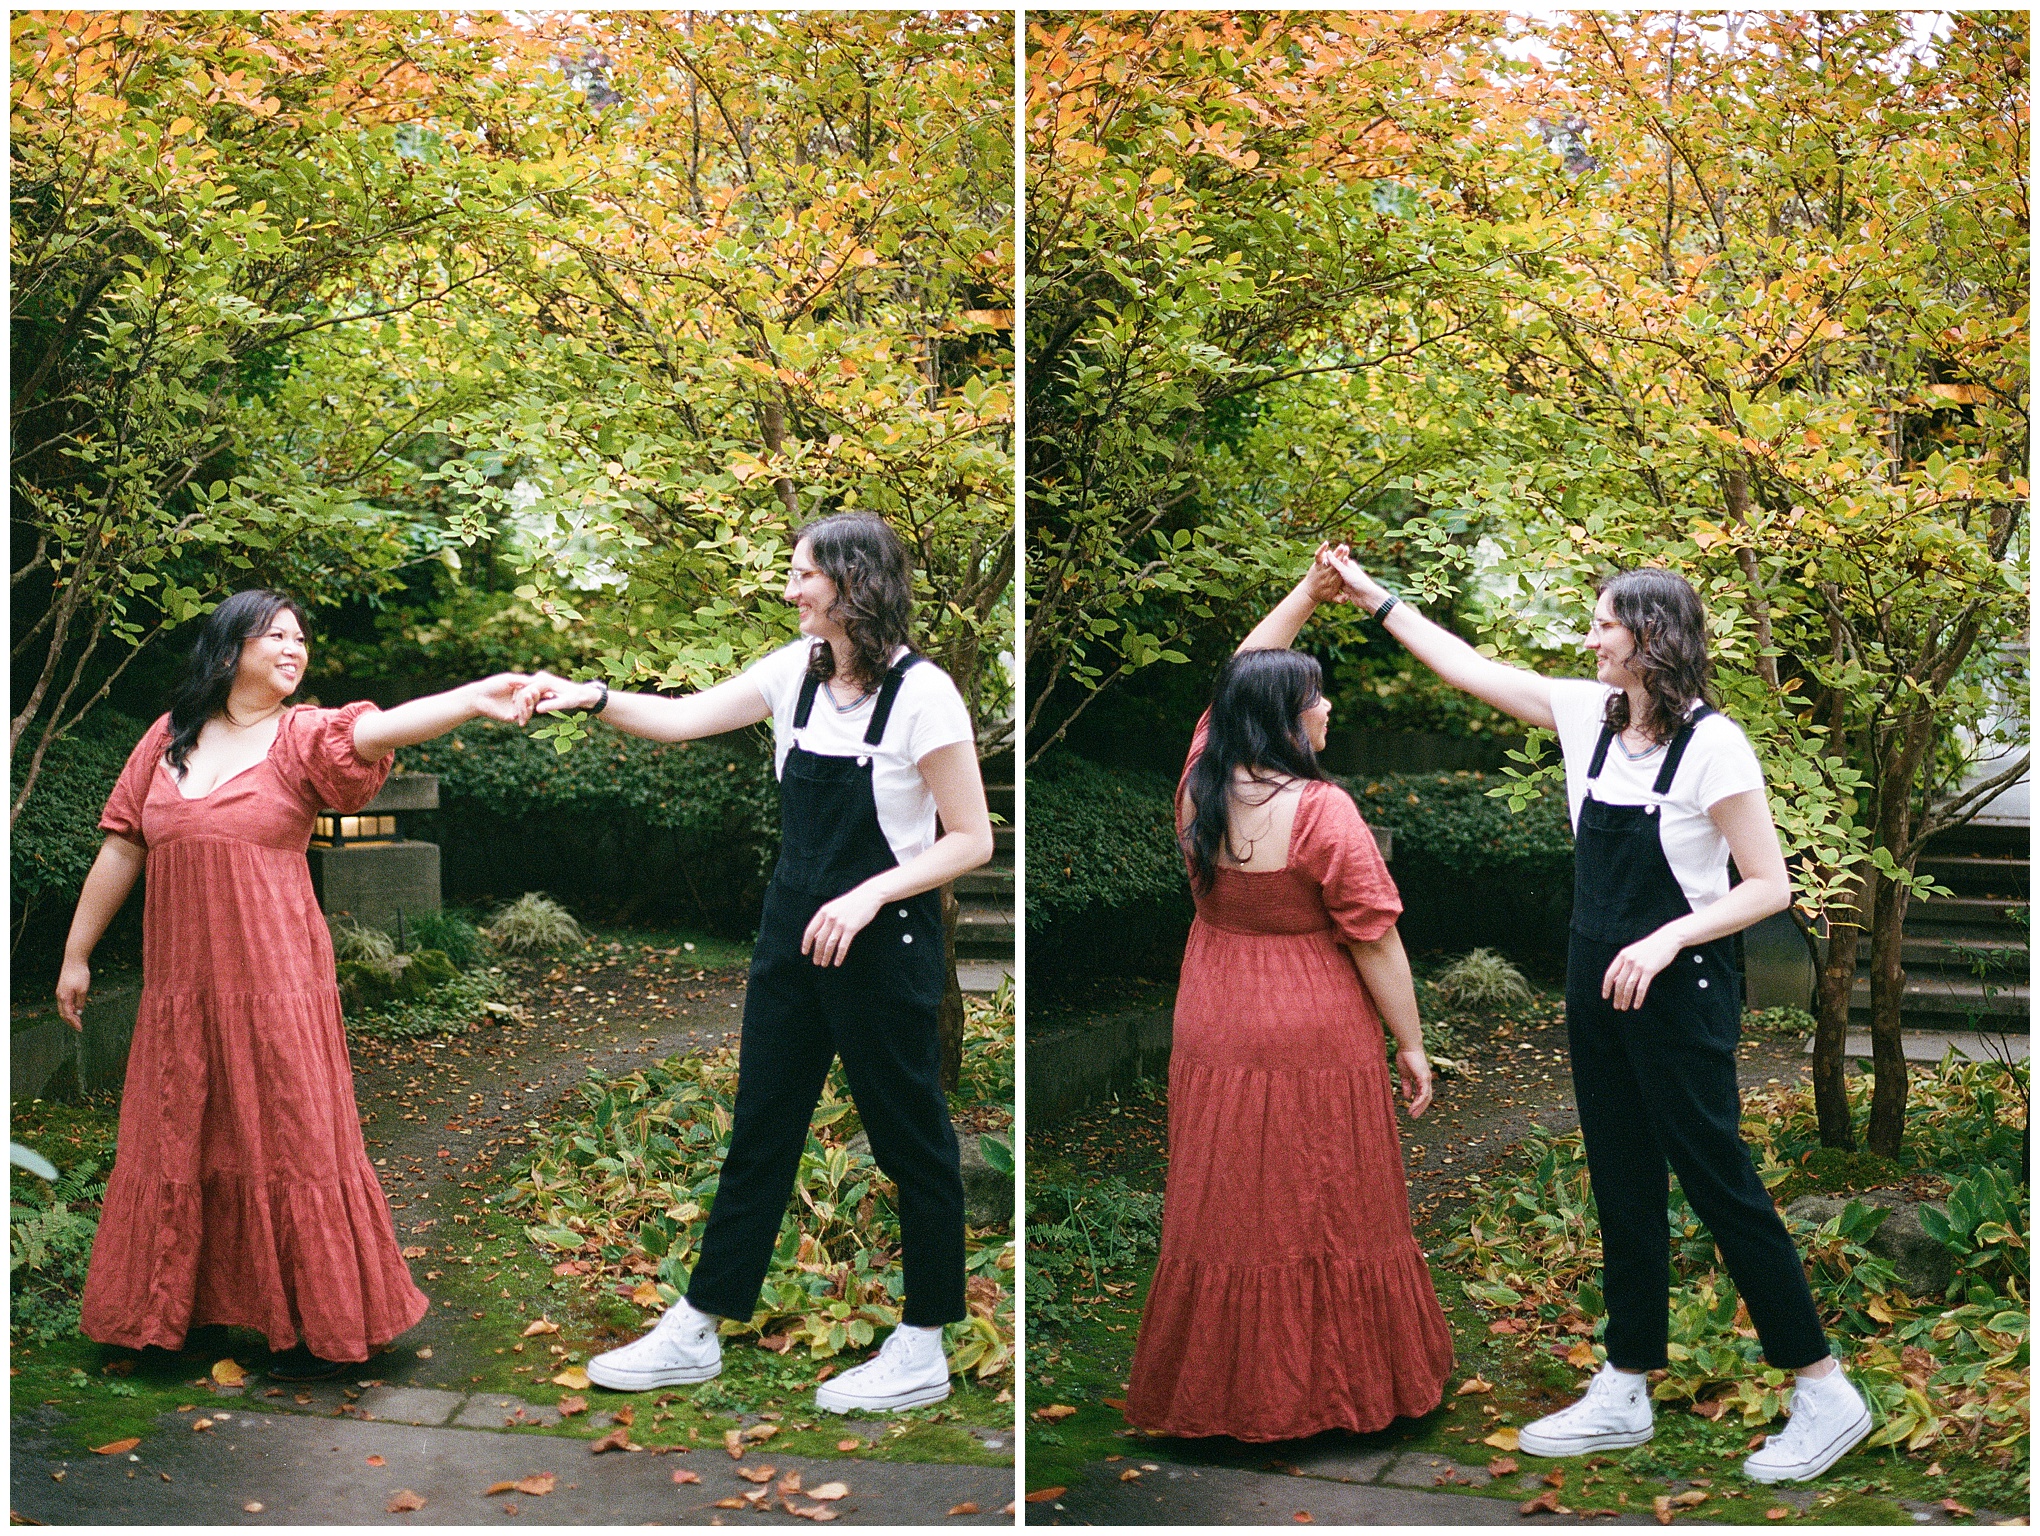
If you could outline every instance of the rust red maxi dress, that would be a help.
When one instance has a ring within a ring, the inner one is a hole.
[[[226,1323],[259,1330],[279,1352],[299,1340],[327,1360],[361,1361],[420,1320],[429,1306],[401,1258],[388,1205],[363,1146],[328,932],[312,889],[305,855],[315,814],[323,806],[356,811],[379,791],[394,758],[364,763],[352,749],[353,723],[371,704],[332,709],[298,706],[284,712],[268,757],[199,798],[186,799],[164,761],[169,718],[159,719],[133,751],[99,825],[147,848],[143,987],[124,1089],[117,1154],[87,1275],[80,1330],[109,1345],[181,1347],[191,1326]]]
[[[1381,1020],[1342,942],[1378,939],[1401,913],[1401,901],[1352,798],[1334,783],[1306,782],[1295,817],[1286,867],[1260,873],[1221,868],[1196,908],[1175,1008],[1169,1082],[1169,1163],[1159,1261],[1142,1320],[1125,1416],[1149,1432],[1275,1442],[1338,1427],[1363,1432],[1437,1407],[1454,1360],[1450,1337],[1412,1228]]]

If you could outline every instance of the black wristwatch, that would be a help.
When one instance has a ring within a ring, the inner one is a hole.
[[[610,689],[605,679],[596,679],[596,684],[601,689],[600,697],[586,712],[590,715],[600,715],[606,708],[609,698]]]

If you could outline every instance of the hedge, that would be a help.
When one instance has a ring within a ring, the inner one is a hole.
[[[1030,974],[1159,974],[1178,956],[1191,913],[1187,884],[1173,832],[1173,780],[1159,773],[1110,769],[1061,752],[1048,757],[1030,774],[1027,806],[1027,912]],[[1456,772],[1341,779],[1372,826],[1395,832],[1391,870],[1406,904],[1400,930],[1410,947],[1462,950],[1488,943],[1534,963],[1561,960],[1570,913],[1572,842],[1562,797],[1550,793],[1517,815],[1486,793],[1500,781],[1494,774]]]
[[[72,906],[104,840],[97,821],[129,755],[149,724],[102,708],[48,750],[29,800],[11,829],[10,887],[18,923],[26,908],[49,900]],[[24,750],[12,765],[10,799],[20,791],[28,752]]]

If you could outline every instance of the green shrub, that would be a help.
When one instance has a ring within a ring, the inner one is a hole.
[[[15,1337],[51,1340],[72,1336],[76,1331],[86,1267],[97,1226],[97,1210],[104,1198],[107,1181],[98,1162],[87,1160],[66,1171],[52,1184],[25,1177],[14,1178],[10,1213],[10,1325]]]
[[[1531,1001],[1533,993],[1523,973],[1505,958],[1489,949],[1476,948],[1445,967],[1432,978],[1432,985],[1444,999],[1461,1008],[1477,1008],[1497,1004],[1519,1004]]]
[[[408,993],[399,991],[374,1004],[360,1003],[347,1015],[346,1026],[350,1036],[383,1039],[407,1039],[464,1034],[475,1026],[517,1015],[513,1006],[496,1001],[505,988],[502,979],[483,970],[462,973],[433,951],[422,951],[411,960],[430,955],[429,970],[419,972],[416,979],[425,984]]]
[[[485,932],[493,943],[511,953],[577,947],[585,943],[588,936],[567,909],[540,893],[527,893],[493,915]]]
[[[71,734],[50,746],[30,797],[11,829],[10,885],[17,922],[31,905],[44,902],[73,903],[105,837],[97,821],[129,755],[148,725],[107,709],[94,710]],[[26,769],[26,751],[15,758],[10,777],[11,793],[18,795]]]
[[[336,963],[361,963],[387,970],[397,953],[394,938],[380,929],[351,922],[334,924],[332,934]]]
[[[1095,1293],[1111,1278],[1142,1267],[1159,1247],[1163,1194],[1138,1188],[1116,1175],[1092,1181],[1028,1180],[1027,1283],[1029,1327],[1051,1332],[1078,1321],[1077,1297]]]
[[[336,967],[344,1012],[352,1014],[387,1008],[394,1004],[420,1002],[445,984],[459,978],[462,974],[442,952],[421,949],[408,955],[392,954],[384,959],[363,958],[339,960]]]
[[[490,950],[487,938],[477,926],[457,913],[442,911],[421,913],[414,917],[406,915],[404,920],[405,938],[414,949],[439,951],[462,970],[469,970],[489,957]]]
[[[1187,893],[1183,859],[1174,836],[1173,781],[1158,773],[1103,767],[1069,753],[1053,753],[1029,771],[1027,787],[1027,922],[1034,930],[1094,908],[1121,909],[1145,901],[1174,899]]]

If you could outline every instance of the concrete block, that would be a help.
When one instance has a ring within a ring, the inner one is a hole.
[[[45,1095],[53,1084],[68,1088],[75,1082],[75,1076],[66,1081],[63,1069],[70,1066],[74,1072],[78,1042],[76,1034],[59,1018],[49,1016],[14,1030],[11,1040],[10,1077],[12,1101],[17,1105]]]
[[[141,991],[139,980],[96,989],[84,1008],[82,1033],[68,1028],[51,1003],[17,1013],[13,1019],[11,1058],[11,1095],[16,1102],[73,1092],[82,1087],[90,1092],[117,1091],[122,1087]]]
[[[1776,913],[1744,931],[1742,936],[1746,1005],[1754,1010],[1782,1005],[1811,1010],[1816,982],[1815,970],[1804,940],[1789,913]]]
[[[359,814],[384,814],[400,812],[435,810],[439,808],[439,781],[435,774],[393,774],[375,798]]]
[[[375,1420],[416,1425],[443,1425],[467,1402],[466,1394],[423,1388],[385,1386],[369,1389],[354,1404],[358,1416]]]
[[[412,840],[385,843],[364,843],[335,848],[313,847],[307,852],[314,886],[322,909],[329,918],[345,918],[361,925],[394,930],[399,910],[408,915],[441,910],[440,851],[436,844]]]
[[[556,1426],[561,1420],[554,1407],[531,1404],[515,1396],[478,1393],[469,1398],[453,1423],[460,1427],[499,1430],[507,1426]]]
[[[1438,1486],[1484,1486],[1492,1479],[1485,1468],[1462,1466],[1448,1458],[1426,1453],[1415,1453],[1398,1457],[1382,1476],[1382,1482],[1391,1486],[1422,1488]]]
[[[1166,1074],[1172,1035],[1172,1007],[1124,1014],[1031,1036],[1027,1042],[1027,1111],[1044,1124],[1068,1116],[1117,1092],[1129,1089],[1140,1077]]]

